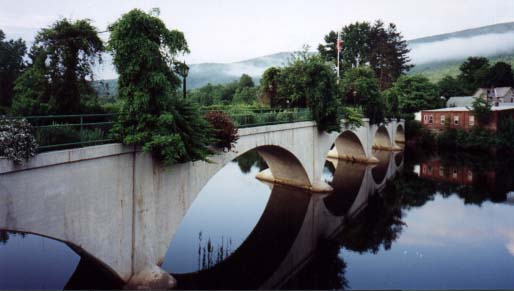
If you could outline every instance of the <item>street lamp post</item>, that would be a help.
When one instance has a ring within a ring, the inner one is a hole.
[[[185,100],[186,96],[186,78],[188,74],[189,70],[189,68],[185,63],[185,61],[181,62],[175,62],[174,64],[174,68],[175,72],[183,78],[183,97]]]

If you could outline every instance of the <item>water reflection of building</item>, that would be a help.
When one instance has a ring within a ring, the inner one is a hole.
[[[438,181],[448,182],[463,185],[470,185],[473,183],[474,175],[473,171],[471,168],[464,166],[459,167],[457,166],[452,166],[444,165],[441,160],[432,160],[427,162],[421,163],[420,172],[421,177],[433,180]]]
[[[507,194],[514,189],[514,176],[509,166],[492,164],[487,165],[483,162],[471,164],[457,164],[454,162],[449,162],[439,158],[436,158],[420,163],[419,170],[419,176],[426,180],[432,181],[437,183],[436,188],[440,191],[450,194],[455,193],[462,197],[466,203],[473,203],[480,204],[487,200],[495,202],[508,202]]]

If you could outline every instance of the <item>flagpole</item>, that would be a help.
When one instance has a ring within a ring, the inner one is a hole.
[[[337,84],[339,84],[340,76],[340,44],[341,40],[340,36],[340,32],[338,32],[337,41],[336,49],[337,51]]]

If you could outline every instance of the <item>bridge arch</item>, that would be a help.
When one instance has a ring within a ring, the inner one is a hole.
[[[342,133],[335,138],[334,144],[332,150],[328,153],[328,157],[357,162],[364,162],[368,161],[365,150],[363,143],[360,139],[357,134],[349,130],[347,130]]]
[[[269,172],[260,173],[258,176],[259,179],[281,184],[292,185],[307,189],[312,186],[307,173],[301,162],[293,153],[282,147],[274,145],[267,145],[254,148],[265,161],[269,168]]]
[[[393,145],[392,144],[391,140],[390,135],[387,129],[384,125],[380,125],[382,126],[379,126],[374,136],[373,141],[373,148],[376,149],[391,149]]]

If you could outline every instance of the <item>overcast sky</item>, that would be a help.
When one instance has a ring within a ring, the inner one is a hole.
[[[210,62],[232,62],[278,52],[298,50],[305,44],[315,47],[320,43],[327,32],[355,21],[373,21],[380,18],[386,22],[394,22],[406,38],[410,39],[497,23],[514,21],[514,0],[313,0],[309,1],[295,0],[256,0],[252,1],[236,0],[181,0],[109,1],[19,0],[0,0],[0,28],[10,37],[22,37],[30,43],[38,29],[49,25],[57,19],[63,17],[75,19],[86,18],[92,19],[94,24],[101,31],[123,14],[133,8],[140,8],[147,11],[154,7],[161,8],[161,18],[169,28],[178,29],[184,32],[192,53],[185,58],[189,63]]]

